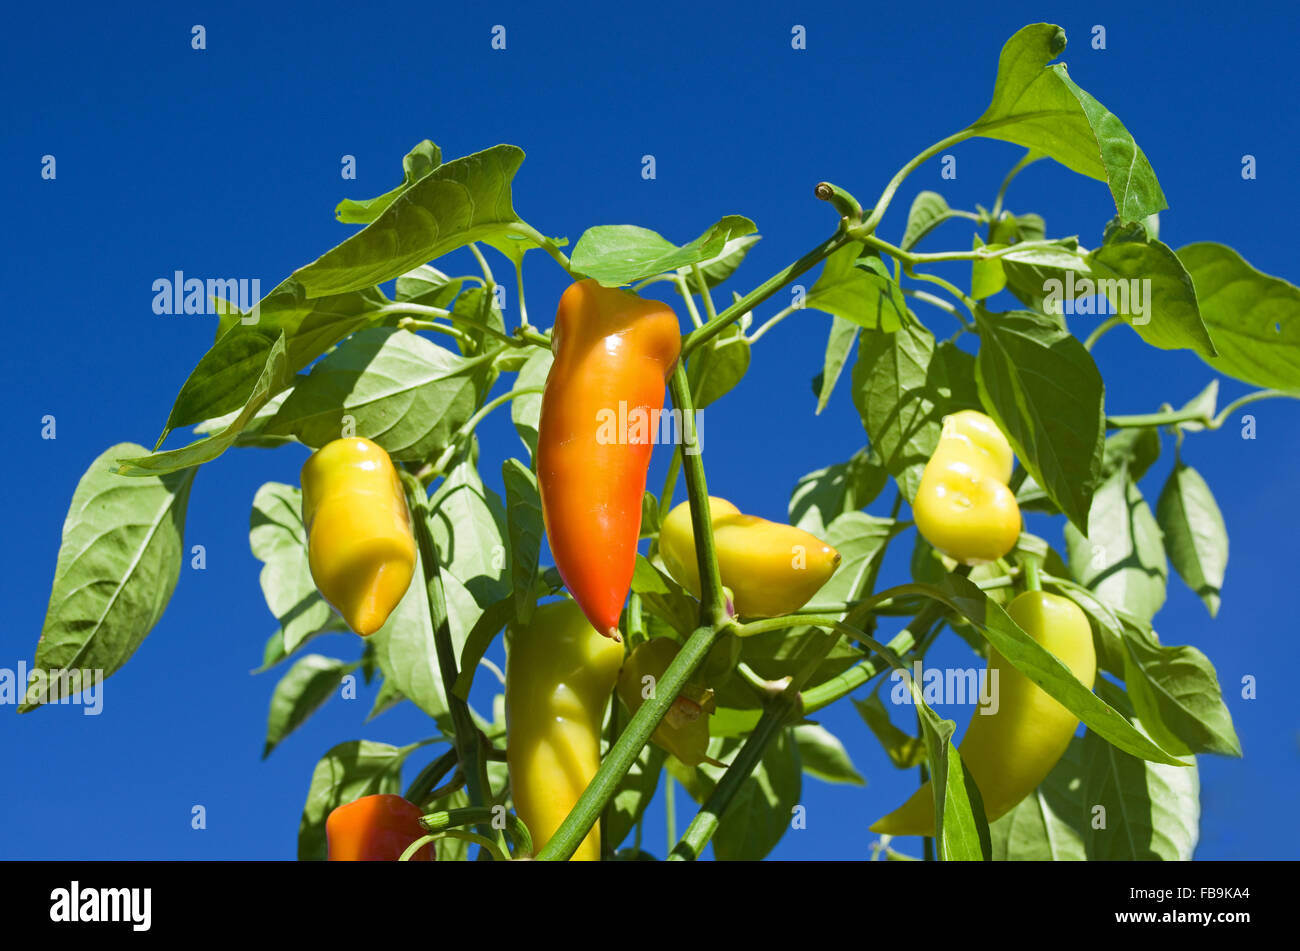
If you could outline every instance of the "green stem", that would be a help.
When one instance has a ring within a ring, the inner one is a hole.
[[[694,276],[699,286],[699,291],[705,308],[705,312],[708,320],[716,319],[717,315],[715,308],[707,282],[698,264],[691,265],[692,276]]]
[[[1026,591],[1041,591],[1042,585],[1040,571],[1040,560],[1037,555],[1025,554],[1020,557],[1020,563],[1023,569],[1023,575]]]
[[[670,772],[665,774],[665,815],[667,848],[670,852],[676,841],[675,791],[675,782]]]
[[[1087,351],[1091,351],[1100,338],[1112,329],[1124,322],[1121,316],[1113,316],[1108,319],[1097,326],[1085,340],[1083,345]]]
[[[966,327],[970,326],[969,322],[957,308],[942,298],[924,291],[903,286],[902,290],[905,295],[929,304],[950,314]]]
[[[441,779],[457,765],[457,751],[453,748],[427,764],[409,785],[404,796],[409,801],[421,806],[429,800],[429,794]]]
[[[684,302],[695,329],[701,328],[704,324],[701,318],[686,280],[679,271],[674,277],[674,282],[677,290]]]
[[[459,764],[466,777],[467,790],[471,806],[483,806],[487,801],[489,787],[485,760],[482,755],[481,736],[474,722],[467,703],[454,693],[458,670],[458,660],[453,643],[436,547],[430,526],[427,491],[417,478],[403,469],[399,474],[405,486],[424,572],[427,599],[434,630],[435,649],[454,732],[454,743]],[[485,827],[480,830],[490,837],[490,828]]]
[[[997,221],[1002,211],[1004,198],[1009,186],[1015,177],[1025,168],[1046,156],[1030,149],[1008,173],[1002,183],[997,194],[990,217],[990,229],[989,233],[991,237],[993,223]]]
[[[772,296],[795,278],[809,270],[851,240],[845,232],[837,231],[836,233],[724,310],[714,319],[687,334],[683,339],[682,357],[686,358],[697,348],[717,336],[723,329]]]
[[[427,331],[440,333],[450,336],[460,344],[466,344],[469,339],[466,335],[454,326],[449,326],[407,317],[400,320],[397,325],[398,329],[413,331]]]
[[[873,233],[883,217],[896,192],[908,175],[926,161],[945,150],[973,136],[974,132],[968,128],[935,143],[906,163],[895,175],[886,186],[868,218],[860,225],[850,229],[858,239]]]
[[[403,853],[398,861],[409,861],[412,855],[425,845],[444,838],[454,838],[468,841],[478,844],[492,855],[494,861],[509,861],[509,856],[499,843],[486,836],[460,829],[449,829],[439,833],[426,835],[412,843]]]
[[[748,342],[753,345],[773,327],[778,324],[790,314],[802,309],[801,306],[790,305],[780,311],[757,328],[748,338]]]
[[[841,216],[843,220],[842,227],[847,228],[859,224],[863,221],[864,211],[858,200],[846,190],[829,182],[820,182],[815,189],[815,195],[819,200],[828,201]]]
[[[954,285],[946,280],[936,275],[924,272],[914,272],[908,271],[909,276],[932,283],[943,288],[962,304],[973,317],[976,305],[975,301]],[[963,329],[969,329],[972,325],[963,319]]]
[[[446,467],[455,456],[458,448],[492,410],[520,396],[543,393],[544,388],[541,384],[516,388],[498,396],[486,403],[458,429],[449,441],[447,446],[424,476],[429,481],[442,475]]]
[[[536,245],[546,251],[567,273],[571,273],[570,262],[568,258],[552,240],[546,237],[524,221],[516,221],[509,226],[509,232],[518,234],[529,239]]]
[[[525,288],[522,271],[523,255],[515,262],[515,269],[517,281],[517,292],[519,300],[520,322],[520,330],[526,330],[530,326],[527,314],[525,292]]]
[[[421,817],[420,823],[428,832],[437,833],[459,826],[472,824],[491,823],[504,815],[505,831],[514,846],[516,855],[531,855],[534,845],[531,834],[526,825],[518,816],[498,806],[459,808],[437,812]]]
[[[681,466],[682,449],[679,445],[674,451],[669,463],[669,467],[659,501],[659,507],[660,523],[672,507],[672,500]]]

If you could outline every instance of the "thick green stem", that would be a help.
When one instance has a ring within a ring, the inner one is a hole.
[[[432,798],[428,795],[437,785],[439,781],[457,765],[457,752],[454,748],[427,764],[407,788],[404,798],[418,805],[423,805]]]

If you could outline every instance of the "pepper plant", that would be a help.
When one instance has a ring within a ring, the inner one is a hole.
[[[417,541],[416,580],[388,620],[349,660],[302,652],[316,634],[345,629],[310,580],[298,488],[270,482],[254,498],[250,538],[268,607],[281,626],[264,648],[263,670],[291,662],[274,690],[266,743],[268,753],[354,672],[382,679],[375,711],[410,702],[432,719],[432,736],[406,747],[355,739],[331,748],[308,779],[298,855],[324,858],[326,816],[363,795],[401,793],[422,808],[440,859],[467,857],[476,845],[500,860],[529,852],[532,840],[513,814],[503,717],[472,709],[469,692],[495,639],[563,590],[557,571],[541,563],[543,529],[533,456],[553,339],[524,300],[523,259],[536,248],[576,281],[675,292],[689,321],[668,386],[685,445],[697,447],[695,411],[724,397],[767,350],[758,346],[778,323],[833,316],[815,405],[851,398],[865,426],[864,445],[843,447],[844,461],[801,478],[788,503],[791,522],[836,546],[844,561],[809,604],[792,614],[755,620],[732,616],[720,575],[708,510],[707,453],[674,447],[666,484],[643,502],[642,549],[620,625],[631,647],[653,635],[679,644],[652,695],[632,712],[611,696],[596,774],[536,858],[568,858],[602,817],[604,857],[642,856],[632,832],[667,771],[700,806],[667,858],[763,858],[781,838],[799,794],[800,751],[839,749],[817,720],[818,711],[851,696],[894,766],[924,766],[934,792],[937,858],[1189,858],[1196,836],[1196,754],[1241,755],[1211,661],[1194,647],[1163,644],[1152,629],[1173,570],[1216,614],[1227,560],[1227,533],[1210,489],[1188,460],[1197,433],[1223,427],[1246,402],[1300,393],[1300,290],[1215,242],[1172,248],[1160,239],[1157,215],[1167,204],[1153,169],[1125,126],[1067,74],[1060,27],[1033,23],[1002,47],[990,104],[974,122],[908,159],[870,205],[829,181],[810,187],[810,210],[830,210],[825,239],[761,282],[742,267],[758,233],[749,218],[727,215],[681,246],[639,226],[593,225],[570,247],[516,214],[510,184],[525,154],[511,144],[448,160],[427,140],[403,158],[403,181],[383,196],[338,205],[339,221],[364,227],[290,275],[247,313],[227,302],[213,343],[184,382],[153,451],[127,443],[107,448],[80,481],[67,520],[35,667],[120,669],[160,619],[179,576],[193,475],[231,449],[316,448],[353,433],[374,440],[398,465]],[[989,825],[944,721],[909,679],[919,734],[898,727],[872,688],[892,667],[910,672],[944,630],[1005,658],[1086,726],[1035,796]],[[917,536],[907,514],[946,417],[965,409],[985,413],[1007,437],[1019,461],[1009,485],[1019,505],[1064,527],[1064,550],[1026,531],[1010,555],[972,569],[945,559]],[[1116,410],[1090,352],[1100,337],[1126,323],[1155,350],[1191,349],[1213,371],[1259,388],[1221,408],[1214,377],[1188,406]],[[1107,186],[1115,211],[1095,243],[1047,234],[1043,218],[1005,206],[1018,172],[1046,159]],[[953,209],[938,193],[922,191],[904,216],[893,198],[922,164],[978,136],[1023,147],[987,208]],[[1088,616],[1101,677],[1092,691],[1002,609],[1009,593],[1029,589],[1064,595]],[[674,700],[708,664],[715,682],[708,757],[689,767],[649,743]],[[698,600],[665,572],[656,535],[683,481],[700,568]],[[527,452],[504,463],[505,504],[480,478],[476,426],[506,404]],[[1172,443],[1174,467],[1153,509],[1136,482]],[[886,587],[879,576],[887,549],[912,545],[912,577]],[[471,250],[481,273],[450,277],[431,263],[459,247]],[[519,313],[508,318],[496,293],[502,261],[512,270]],[[945,262],[970,262],[965,287],[934,273]],[[975,230],[952,250],[927,249],[961,226]],[[49,699],[49,682],[30,682],[24,711]],[[161,449],[168,434],[188,426],[198,437],[180,448]],[[1109,319],[1071,320],[1104,298]],[[1109,817],[1105,833],[1085,820],[1101,806]],[[894,806],[861,796],[873,816]]]

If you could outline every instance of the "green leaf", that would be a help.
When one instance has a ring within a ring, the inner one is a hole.
[[[500,233],[483,237],[482,242],[498,251],[512,262],[516,268],[520,267],[525,254],[529,251],[541,247],[531,238],[523,235],[506,233]],[[562,248],[568,245],[568,238],[558,237],[548,238],[555,247]]]
[[[859,714],[880,743],[894,766],[900,769],[914,768],[926,762],[926,748],[923,740],[904,731],[894,724],[877,692],[873,691],[863,700],[851,699]]]
[[[359,668],[360,664],[356,662],[350,663],[317,654],[308,654],[297,661],[282,678],[276,686],[271,699],[266,739],[262,757],[266,758],[274,748],[294,730],[300,726],[334,694],[346,676]]]
[[[1081,342],[1046,317],[1029,312],[989,313],[980,308],[975,315],[981,343],[976,363],[976,376],[982,404],[1008,438],[1023,465],[1072,523],[1084,526],[1101,465],[1104,430],[1104,385],[1098,369]]]
[[[1101,468],[1101,480],[1108,479],[1122,467],[1126,466],[1131,479],[1138,481],[1159,458],[1161,450],[1159,427],[1134,428],[1121,429],[1105,438]]]
[[[713,259],[722,253],[730,239],[753,234],[757,229],[753,222],[741,216],[731,215],[721,219],[696,239],[680,247],[671,243],[654,231],[631,225],[596,226],[588,229],[577,242],[570,260],[572,272],[596,279],[603,286],[617,286]]]
[[[941,719],[924,701],[919,687],[911,681],[911,689],[916,705],[930,769],[930,783],[934,797],[937,854],[942,861],[973,861],[988,860],[992,849],[981,796],[975,783],[965,769],[958,752],[950,741],[956,727],[953,721]]]
[[[1120,748],[1142,758],[1177,766],[1186,765],[1131,726],[1122,714],[1096,696],[1057,658],[1022,631],[1004,610],[967,579],[957,575],[950,575],[938,586],[937,596],[977,627],[993,647],[1018,670],[1054,698],[1092,730]]]
[[[983,300],[996,294],[1006,287],[1007,279],[1000,258],[976,259],[971,262],[971,297],[975,300]],[[972,248],[977,250],[986,246],[978,235],[974,235]],[[994,250],[998,250],[999,246],[989,246]]]
[[[867,449],[861,449],[847,461],[810,472],[801,478],[792,492],[788,508],[789,519],[792,524],[819,537],[823,535],[827,525],[842,514],[864,508],[878,496],[888,477],[884,468],[873,460]]]
[[[155,452],[142,456],[118,460],[120,474],[135,476],[155,475],[175,472],[214,460],[235,442],[244,428],[274,395],[285,389],[290,384],[285,352],[285,339],[282,333],[265,353],[265,364],[251,391],[243,408],[223,430],[178,449]]]
[[[383,679],[373,702],[371,709],[364,722],[368,723],[383,713],[401,703],[406,699],[396,687],[388,679]]]
[[[783,730],[768,744],[761,760],[733,797],[728,808],[723,814],[712,840],[715,857],[720,861],[755,861],[766,857],[790,827],[801,792],[800,750],[787,729]],[[723,751],[732,752],[740,746],[740,740],[728,740]]]
[[[936,192],[924,190],[917,194],[909,210],[905,231],[900,246],[904,251],[909,251],[931,231],[944,221],[957,216],[953,214],[945,199]]]
[[[853,398],[874,451],[884,468],[896,478],[900,489],[909,501],[914,498],[923,470],[938,443],[944,415],[971,406],[964,382],[959,378],[960,358],[951,352],[957,348],[937,348],[932,334],[915,321],[893,333],[876,331],[862,336],[852,377]]]
[[[1161,349],[1191,349],[1204,358],[1215,356],[1216,350],[1200,312],[1192,279],[1174,251],[1158,240],[1147,241],[1125,240],[1106,244],[1089,254],[1088,261],[1096,293],[1105,296],[1111,303],[1113,312],[1120,316],[1149,344]]]
[[[431,265],[423,264],[397,278],[395,284],[395,301],[405,302],[444,309],[450,306],[460,292],[464,282],[461,278],[453,279]],[[395,315],[394,320],[402,317]]]
[[[519,220],[512,207],[510,184],[525,155],[520,149],[509,145],[500,145],[438,166],[394,199],[386,209],[365,228],[292,275],[310,298],[339,294],[382,283],[468,243],[506,230]]]
[[[859,242],[850,242],[831,254],[826,260],[820,275],[804,299],[804,306],[824,311],[867,329],[880,328],[890,333],[910,322],[902,290],[890,274],[888,268],[878,256],[865,253],[865,245]]]
[[[1124,644],[1126,629],[1112,609],[1088,589],[1066,578],[1053,578],[1045,579],[1045,586],[1069,598],[1087,614],[1092,622],[1098,667],[1123,679],[1128,661]]]
[[[463,584],[479,607],[483,608],[511,594],[511,579],[509,570],[508,527],[507,513],[499,496],[484,485],[477,471],[469,461],[463,461],[455,466],[431,498],[432,528],[443,574],[452,576]],[[466,619],[469,625],[462,630],[453,611],[453,633],[460,638],[465,637],[478,615]]]
[[[1009,210],[1004,210],[996,221],[991,223],[989,244],[1011,245],[1026,241],[1043,241],[1046,235],[1044,218],[1036,214],[1013,215]]]
[[[751,347],[739,325],[733,323],[694,353],[687,365],[687,375],[696,409],[702,409],[728,393],[740,382],[749,367]]]
[[[511,458],[503,463],[503,480],[506,493],[511,562],[511,576],[515,601],[515,618],[522,624],[528,624],[535,604],[533,589],[538,573],[538,562],[544,528],[536,476],[519,460]]]
[[[1252,384],[1291,391],[1300,390],[1300,288],[1284,280],[1257,271],[1231,247],[1205,241],[1183,247],[1177,253],[1195,285],[1200,311],[1214,340],[1219,356],[1205,361],[1220,372]]]
[[[795,725],[792,730],[799,751],[799,756],[804,772],[825,782],[863,786],[867,783],[853,766],[850,756],[840,740],[821,725],[810,723]]]
[[[98,671],[98,677],[107,678],[127,662],[162,616],[177,583],[183,558],[185,517],[195,471],[126,480],[113,472],[113,461],[125,453],[144,451],[141,445],[120,442],[96,457],[77,484],[64,522],[51,593],[20,713],[80,693],[82,673],[72,681],[66,671]]]
[[[250,418],[244,424],[233,444],[237,448],[266,448],[271,449],[298,442],[293,436],[266,435],[265,426],[274,418],[280,407],[293,390],[291,386],[271,398]],[[206,420],[194,426],[192,430],[195,435],[209,435],[222,432],[241,414],[236,410],[218,417]]]
[[[1082,767],[1083,741],[1077,737],[1072,739],[1063,756],[1037,789],[1010,811],[989,826],[993,861],[1086,861],[1084,838],[1088,817],[1082,794],[1084,780]]]
[[[427,139],[417,144],[403,159],[403,181],[401,185],[377,197],[358,201],[343,199],[335,209],[336,219],[343,223],[367,224],[373,221],[399,196],[442,163],[441,150]]]
[[[515,398],[511,404],[511,418],[520,437],[529,451],[531,458],[535,457],[542,400],[542,394],[527,394]],[[518,374],[515,383],[516,388],[545,385],[554,359],[551,350],[538,348],[533,350]]]
[[[367,795],[401,793],[401,769],[404,761],[420,744],[400,748],[385,744],[362,740],[354,740],[334,746],[315,766],[301,819],[298,840],[298,860],[323,862],[327,857],[326,820],[333,809]]]
[[[261,486],[254,498],[250,521],[250,547],[254,556],[263,563],[259,580],[268,608],[281,624],[281,656],[289,656],[311,637],[331,625],[335,617],[333,610],[318,592],[310,571],[307,555],[307,538],[301,515],[301,491],[294,487],[274,481]]]
[[[473,679],[480,662],[501,630],[515,619],[515,599],[511,595],[488,606],[479,617],[466,639],[459,658],[458,676],[452,691],[463,700],[468,700]]]
[[[1212,753],[1240,757],[1242,751],[1213,666],[1202,652],[1191,646],[1162,646],[1147,638],[1130,634],[1125,637],[1125,683],[1136,712],[1152,737],[1164,748],[1180,756],[1196,753]]]
[[[1089,861],[1190,861],[1198,839],[1199,805],[1199,776],[1194,763],[1182,768],[1144,761],[1126,754],[1089,731],[1083,739],[1083,800],[1089,810],[1089,821],[1085,828],[1085,844]]]
[[[1075,172],[1107,182],[1121,219],[1128,221],[1138,220],[1167,207],[1165,197],[1147,159],[1119,120],[1069,78],[1065,63],[1050,64],[1066,47],[1065,31],[1054,24],[1038,23],[1021,28],[1002,48],[992,101],[983,115],[969,129],[977,135],[1010,142],[1043,152]]]
[[[354,335],[313,367],[309,376],[301,378],[265,431],[270,434],[292,434],[308,446],[316,449],[342,436],[349,421],[357,432],[369,436],[396,461],[423,461],[439,454],[449,443],[452,436],[476,409],[484,365],[459,356],[406,329],[370,328]]]
[[[467,341],[458,343],[462,353],[467,356],[497,352],[508,346],[500,335],[505,334],[505,322],[503,314],[497,305],[496,295],[488,292],[484,287],[473,287],[462,292],[457,298],[452,308],[452,312],[467,322],[465,329]],[[488,388],[485,384],[480,390],[484,394]]]
[[[291,278],[276,287],[260,301],[248,324],[235,317],[197,364],[178,395],[155,449],[161,446],[172,429],[217,417],[245,407],[278,339],[283,333],[286,364],[286,384],[291,375],[301,371],[341,340],[370,322],[378,309],[391,302],[373,286],[354,292],[309,300],[302,286]]]
[[[752,248],[762,237],[757,234],[745,234],[729,239],[717,255],[700,263],[698,267],[703,276],[708,287],[712,288],[718,286],[732,276]],[[696,285],[692,275],[690,283],[694,290]]]
[[[859,325],[834,315],[829,332],[822,371],[813,381],[814,392],[818,399],[815,413],[820,414],[825,408],[827,404],[860,331]]]
[[[699,604],[682,586],[639,553],[636,558],[631,590],[639,594],[648,610],[654,615],[669,623],[678,634],[687,635],[697,627],[699,616]]]
[[[1102,484],[1093,499],[1085,536],[1071,525],[1066,526],[1065,533],[1070,569],[1075,578],[1109,604],[1149,623],[1165,601],[1168,569],[1161,532],[1140,491],[1122,467]]]
[[[647,743],[618,785],[601,827],[604,848],[608,851],[617,849],[640,820],[645,810],[655,796],[667,754],[653,743]]]
[[[1179,460],[1168,478],[1157,502],[1156,519],[1163,534],[1170,560],[1180,576],[1203,601],[1212,617],[1217,614],[1228,555],[1228,538],[1224,521],[1209,486],[1196,470]]]
[[[641,510],[641,520],[638,538],[655,537],[660,529],[658,500],[651,492],[643,492]]]

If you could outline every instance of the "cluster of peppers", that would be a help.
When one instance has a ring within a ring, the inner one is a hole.
[[[540,849],[555,833],[599,768],[601,726],[613,691],[632,713],[649,697],[680,648],[670,637],[650,638],[626,655],[618,626],[635,567],[651,441],[612,442],[599,424],[603,411],[649,414],[663,405],[665,384],[680,354],[680,329],[675,313],[665,304],[582,279],[562,294],[552,335],[554,358],[542,399],[536,466],[546,532],[557,569],[572,598],[539,605],[528,624],[512,624],[508,632],[506,678],[507,759],[515,808]],[[302,468],[303,512],[311,573],[320,592],[357,634],[369,635],[382,627],[412,582],[417,550],[403,488],[388,453],[368,439],[347,436],[320,448]],[[913,507],[919,532],[936,548],[963,564],[995,560],[1012,549],[1020,532],[1020,514],[1009,488],[1013,451],[992,420],[970,411],[947,417],[938,448],[925,469]],[[780,617],[802,608],[837,570],[841,555],[823,541],[795,527],[744,514],[724,499],[709,497],[709,507],[719,572],[737,616]],[[991,651],[989,669],[999,671],[1000,707],[994,716],[976,715],[961,745],[962,756],[981,791],[990,820],[1011,808],[1043,778],[1063,752],[1077,723],[1062,706]],[[395,860],[424,834],[420,807],[397,796],[375,794],[337,808],[326,822],[330,860]],[[1089,684],[1096,670],[1087,620],[1072,602],[1032,590],[1018,597],[1009,609],[1018,624]],[[707,756],[712,690],[693,682],[681,690],[651,739],[687,766],[713,761]],[[669,512],[659,532],[659,553],[669,574],[698,598],[702,591],[689,502]],[[924,786],[910,800],[871,828],[890,834],[933,834],[933,802]],[[572,858],[600,858],[600,826],[596,823]],[[432,845],[424,845],[412,857],[432,861]]]

